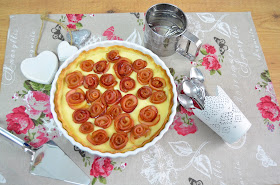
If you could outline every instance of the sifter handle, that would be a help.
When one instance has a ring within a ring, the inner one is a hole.
[[[177,44],[176,51],[178,53],[182,55],[191,61],[194,61],[198,54],[199,54],[200,48],[202,44],[201,40],[191,33],[187,31],[186,31],[179,40]],[[195,49],[191,49],[194,45]]]

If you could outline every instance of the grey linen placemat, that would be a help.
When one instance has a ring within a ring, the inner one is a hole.
[[[227,144],[208,127],[194,116],[191,110],[186,110],[179,106],[173,123],[170,129],[159,142],[145,151],[129,157],[116,159],[102,158],[88,154],[75,147],[59,133],[53,121],[49,106],[49,85],[42,85],[28,81],[22,74],[20,70],[20,64],[22,60],[33,56],[41,24],[40,15],[11,15],[3,71],[0,99],[1,105],[0,126],[9,130],[33,146],[39,146],[52,138],[88,175],[93,184],[118,184],[122,185],[141,184],[150,184],[155,185],[170,184],[275,184],[280,183],[280,161],[279,108],[267,68],[266,63],[250,13],[186,13],[188,20],[188,29],[202,40],[203,44],[200,54],[195,61],[190,62],[177,54],[162,59],[170,69],[177,83],[181,80],[182,75],[189,75],[189,69],[193,66],[198,66],[206,77],[205,86],[211,95],[215,95],[216,85],[220,85],[253,125],[246,135],[234,144]],[[124,13],[122,14],[79,14],[49,15],[53,19],[59,21],[73,28],[91,30],[91,37],[84,45],[105,40],[125,40],[142,45],[144,25],[144,13]],[[66,184],[65,182],[34,176],[28,173],[30,156],[0,136],[0,183],[29,185],[34,184]],[[66,31],[53,22],[45,22],[41,41],[39,45],[38,53],[47,50],[57,53],[57,46],[61,41],[66,39]]]

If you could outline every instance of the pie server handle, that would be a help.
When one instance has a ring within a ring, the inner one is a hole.
[[[24,151],[31,151],[29,152],[33,153],[30,146],[21,139],[11,133],[0,127],[0,134],[4,136],[6,138],[20,146]]]

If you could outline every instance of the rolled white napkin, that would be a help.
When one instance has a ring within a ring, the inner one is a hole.
[[[205,106],[204,110],[194,109],[193,111],[196,116],[203,122],[219,135],[223,140],[230,144],[235,142],[239,140],[248,130],[251,126],[251,124],[248,120],[244,115],[233,102],[220,86],[217,86],[217,96],[205,96]]]

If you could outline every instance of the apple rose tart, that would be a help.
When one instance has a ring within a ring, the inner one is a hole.
[[[173,98],[172,85],[166,72],[161,66],[156,64],[152,57],[137,50],[121,46],[116,45],[107,47],[99,47],[82,52],[76,59],[63,69],[58,77],[54,97],[55,110],[63,127],[74,140],[80,143],[84,146],[96,151],[112,153],[121,153],[134,150],[152,141],[164,128],[169,119],[173,102]]]

